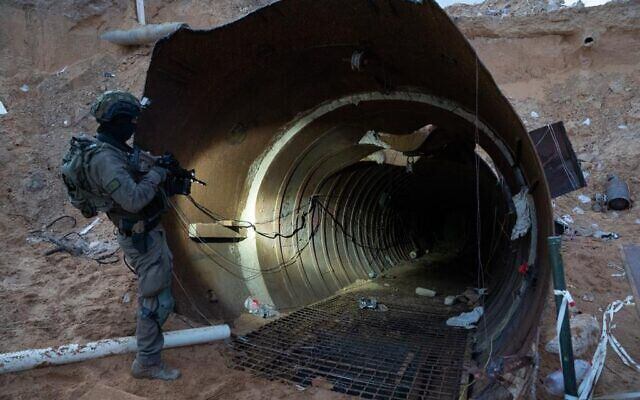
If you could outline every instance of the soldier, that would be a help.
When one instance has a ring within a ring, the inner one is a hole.
[[[100,96],[90,111],[99,124],[96,139],[76,139],[76,152],[72,141],[72,148],[65,158],[62,168],[63,176],[73,204],[82,210],[84,216],[94,216],[99,211],[105,212],[118,230],[117,238],[127,260],[131,262],[138,278],[138,309],[136,335],[138,348],[136,357],[131,367],[132,377],[151,379],[174,380],[180,377],[180,371],[166,366],[161,359],[161,350],[164,342],[161,327],[173,310],[174,302],[171,291],[172,275],[172,254],[166,242],[166,234],[160,223],[161,214],[167,209],[166,194],[163,188],[169,171],[155,164],[143,172],[132,161],[133,149],[125,143],[133,136],[141,109],[141,103],[130,93],[111,91]]]

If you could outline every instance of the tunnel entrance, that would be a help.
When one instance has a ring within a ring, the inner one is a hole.
[[[422,299],[414,294],[418,285],[454,296],[469,287],[488,289],[482,302],[485,312],[477,329],[468,333],[472,359],[480,366],[502,366],[519,359],[518,378],[475,382],[472,390],[486,394],[523,391],[534,375],[526,359],[534,339],[550,281],[545,240],[553,231],[549,191],[541,163],[522,123],[472,49],[448,17],[434,2],[339,0],[284,0],[275,2],[235,22],[205,32],[182,28],[155,46],[144,91],[148,105],[141,117],[135,141],[157,155],[169,150],[210,185],[193,187],[192,199],[174,198],[175,214],[163,221],[175,259],[175,271],[186,289],[175,287],[179,312],[232,319],[242,313],[244,301],[249,295],[292,315],[329,299],[364,281],[398,275],[394,282],[380,281],[383,289],[397,288],[396,297],[383,299],[393,306],[408,302],[419,308]],[[193,224],[206,224],[214,234],[206,240],[194,240]],[[420,323],[427,330],[443,325],[425,312]],[[364,139],[371,131],[387,139],[387,145]],[[520,389],[500,387],[515,382],[525,382]],[[442,308],[443,296],[427,300]],[[431,124],[429,135],[414,133]],[[286,358],[289,354],[285,345],[277,357]],[[385,332],[373,329],[371,334],[384,338]],[[223,240],[215,234],[221,230],[229,234]],[[520,221],[526,228],[513,234]],[[404,267],[412,272],[399,276]],[[516,374],[502,369],[499,374]]]

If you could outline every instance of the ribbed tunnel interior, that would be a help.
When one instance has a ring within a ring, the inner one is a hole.
[[[417,269],[416,284],[443,284],[443,293],[456,294],[468,287],[487,287],[481,330],[474,331],[473,349],[478,360],[527,354],[536,332],[549,281],[545,240],[552,230],[549,192],[538,156],[524,127],[464,38],[442,10],[433,2],[346,0],[280,0],[233,23],[207,31],[180,30],[156,45],[143,94],[151,101],[141,118],[135,141],[155,153],[171,150],[186,168],[194,168],[208,186],[194,186],[192,194],[200,209],[183,196],[173,199],[176,211],[164,220],[174,257],[175,271],[191,296],[174,287],[180,312],[234,318],[243,311],[243,301],[250,295],[285,312],[331,297],[340,289],[410,262]],[[230,220],[236,239],[212,237],[203,242],[188,236],[189,224],[221,224],[216,220]],[[531,223],[523,236],[510,238],[518,216],[512,198],[522,191]],[[427,135],[415,135],[427,126],[433,127]],[[202,210],[214,211],[214,219]]]
[[[256,255],[263,272],[256,280],[260,280],[274,304],[283,309],[293,309],[328,297],[358,280],[379,276],[397,265],[413,262],[427,276],[436,276],[431,288],[457,294],[469,287],[489,288],[487,320],[495,330],[501,327],[514,304],[514,292],[523,281],[517,267],[529,257],[530,235],[516,241],[510,241],[510,230],[516,220],[511,188],[484,149],[476,151],[474,130],[465,130],[453,136],[446,127],[436,127],[416,151],[402,153],[362,138],[382,132],[394,137],[396,142],[408,139],[416,129],[426,125],[443,111],[417,102],[393,101],[371,101],[343,107],[304,120],[305,124],[283,143],[272,147],[257,192],[253,217],[260,232],[278,232],[277,239],[255,235]],[[484,347],[481,333],[478,344],[478,352]],[[492,142],[483,133],[482,142]],[[461,119],[454,114],[447,117],[456,120]]]

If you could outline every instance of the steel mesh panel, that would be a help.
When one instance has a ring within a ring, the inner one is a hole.
[[[351,293],[335,297],[301,309],[266,325],[244,336],[235,337],[232,343],[233,352],[231,359],[233,367],[250,371],[263,377],[288,381],[305,387],[311,385],[313,379],[321,377],[331,384],[334,391],[370,399],[459,399],[461,383],[465,382],[464,369],[468,354],[467,347],[468,331],[446,326],[445,321],[452,309],[433,305],[418,305],[414,307],[387,302],[383,296],[376,297],[390,309],[385,312],[359,309],[356,300],[363,293]]]

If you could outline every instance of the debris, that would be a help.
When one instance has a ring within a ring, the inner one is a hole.
[[[449,306],[453,305],[456,301],[458,297],[459,296],[449,295],[451,296],[446,296],[444,300],[444,304],[448,306]]]
[[[103,76],[106,78],[115,78],[116,76],[116,75],[110,72],[104,72]]]
[[[564,395],[564,380],[562,370],[556,370],[547,376],[544,381],[545,390],[552,395],[559,396]],[[592,367],[588,362],[577,358],[574,362],[574,366],[577,383],[579,385],[584,379]]]
[[[471,329],[476,328],[475,323],[482,317],[484,310],[482,306],[478,306],[469,312],[464,312],[456,316],[449,318],[446,322],[447,325],[450,326],[462,327],[466,329]]]
[[[590,126],[591,122],[590,118],[586,118],[582,123],[582,125],[586,126]]]
[[[631,206],[631,202],[629,188],[627,184],[624,180],[619,179],[616,175],[610,174],[607,178],[608,182],[606,190],[607,205],[609,209],[616,210],[625,210]]]
[[[140,104],[144,107],[145,107],[151,104],[151,100],[147,97],[143,97],[140,101]]]
[[[27,92],[28,92],[30,88],[29,87],[27,84],[23,84],[20,88],[21,91],[26,93]]]
[[[566,214],[564,215],[562,215],[560,219],[562,219],[560,220],[566,224],[566,225],[570,225],[574,223],[574,221],[572,217],[570,215]]]
[[[591,198],[587,196],[580,194],[582,195],[578,195],[578,199],[581,203],[586,204],[590,203],[591,202]]]
[[[590,292],[586,292],[582,297],[582,300],[588,302],[594,302],[595,298],[594,294]]]
[[[272,306],[262,303],[258,300],[250,296],[244,302],[245,309],[251,314],[259,316],[263,318],[269,318],[277,316],[279,314]]]
[[[26,183],[25,184],[25,189],[30,192],[36,192],[40,191],[45,188],[46,182],[44,176],[37,172],[30,177],[25,179]]]
[[[592,235],[594,238],[606,240],[615,240],[619,238],[619,236],[617,233],[604,231],[600,230],[596,230]]]
[[[515,205],[517,217],[516,222],[512,230],[511,236],[511,240],[517,239],[525,235],[528,231],[531,224],[531,220],[529,207],[528,196],[528,189],[525,187],[523,187],[520,192],[513,197],[513,201]]]
[[[311,386],[321,388],[327,390],[332,390],[335,386],[328,380],[324,377],[318,376],[311,380]]]
[[[577,356],[584,354],[588,349],[588,348],[597,343],[600,328],[597,320],[593,315],[587,314],[580,314],[573,316],[570,320],[573,352]],[[553,339],[546,344],[545,349],[548,353],[558,354],[559,352],[558,339],[556,335]]]
[[[619,125],[618,124],[618,129],[625,130],[629,129],[628,128],[628,126],[623,124]]]
[[[607,206],[607,196],[604,194],[600,193],[596,193],[594,196],[594,203],[592,206],[592,210],[596,212],[606,212]]]
[[[533,111],[532,110],[530,114],[531,116],[531,117],[536,119],[539,118],[539,114],[537,112]]]
[[[376,298],[372,297],[368,298],[362,297],[358,299],[358,304],[360,309],[369,309],[384,312],[388,310],[387,306],[378,302]]]
[[[128,292],[124,294],[122,299],[123,303],[129,303],[130,301],[130,296]]]
[[[418,287],[415,289],[415,293],[420,296],[433,297],[437,296],[436,295],[436,291],[420,287]]]
[[[368,277],[371,279],[373,279],[377,277],[378,276],[376,272],[375,271],[371,271],[368,273]]]
[[[80,231],[77,233],[81,236],[83,236],[85,235],[95,227],[99,223],[101,219],[98,217],[99,218],[95,218],[91,223],[86,226]]]
[[[0,100],[0,115],[6,115],[8,113],[3,103]]]
[[[575,214],[579,215],[583,215],[584,214],[584,210],[582,208],[575,206],[572,210]]]
[[[481,297],[487,293],[487,288],[467,288],[458,298],[463,301],[466,301],[468,306],[473,306],[477,304]]]
[[[64,120],[63,122],[63,126],[68,127],[70,124],[68,120]]]
[[[65,73],[68,67],[69,66],[65,66],[54,74],[57,76],[59,76]]]
[[[602,371],[606,357],[607,343],[611,346],[621,359],[625,365],[640,370],[640,366],[629,355],[624,349],[620,343],[613,335],[614,326],[613,321],[613,316],[625,306],[634,304],[632,296],[628,296],[625,300],[618,300],[609,304],[603,314],[603,319],[600,340],[591,361],[592,367],[580,388],[580,398],[589,398],[593,390]]]

